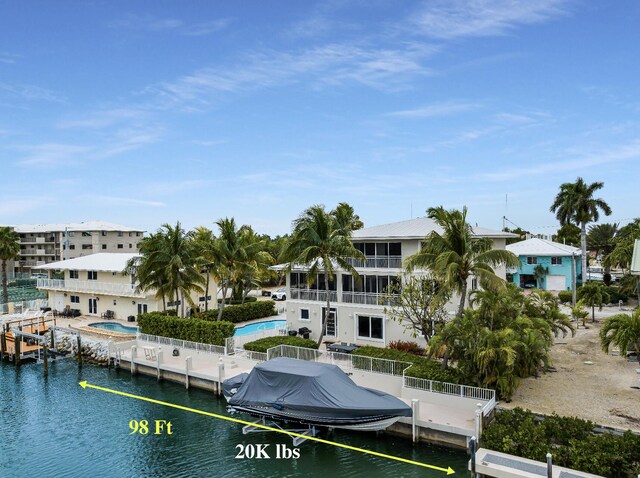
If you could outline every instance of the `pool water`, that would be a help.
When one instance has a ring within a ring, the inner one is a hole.
[[[101,322],[97,323],[93,323],[88,326],[101,329],[120,333],[125,334],[130,334],[135,335],[138,331],[138,327],[132,327],[124,326],[116,322]]]
[[[235,330],[234,336],[242,336],[251,334],[265,330],[272,330],[278,328],[282,328],[286,327],[287,320],[272,320],[249,324],[241,327],[237,327]]]

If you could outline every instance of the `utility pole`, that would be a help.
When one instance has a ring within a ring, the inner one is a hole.
[[[573,250],[572,249],[571,256],[571,265],[572,287],[572,306],[576,307],[576,271],[575,254]]]

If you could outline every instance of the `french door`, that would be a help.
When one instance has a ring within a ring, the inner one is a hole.
[[[336,309],[331,307],[329,313],[327,317],[327,308],[323,306],[322,311],[322,316],[323,324],[326,319],[326,328],[325,335],[329,337],[337,337],[337,314]]]
[[[95,298],[90,298],[88,299],[89,303],[89,314],[94,315],[98,313],[97,310],[97,299]]]

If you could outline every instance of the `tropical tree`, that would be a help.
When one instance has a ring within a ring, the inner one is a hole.
[[[235,274],[236,280],[233,286],[232,297],[236,300],[241,300],[242,304],[246,299],[248,293],[251,289],[260,287],[263,281],[268,280],[268,267],[275,262],[274,258],[266,250],[266,240],[261,236],[257,235],[250,226],[242,226],[239,231],[239,236],[241,245],[242,259],[238,264],[238,272]]]
[[[576,320],[576,324],[581,319],[583,328],[585,325],[585,320],[589,315],[588,311],[584,309],[582,301],[578,301],[578,303],[574,306],[570,306],[571,314],[572,318]]]
[[[555,213],[561,225],[568,223],[572,223],[580,227],[580,240],[582,255],[582,283],[585,284],[587,275],[586,234],[587,236],[586,227],[589,222],[598,222],[600,211],[604,212],[607,216],[611,214],[611,209],[607,203],[602,199],[593,197],[596,191],[600,190],[605,184],[601,182],[595,182],[587,185],[582,178],[578,177],[575,183],[564,183],[560,186],[560,190],[549,210]]]
[[[139,247],[139,256],[134,257],[128,261],[123,273],[131,276],[133,281],[136,285],[136,292],[148,292],[153,291],[156,299],[162,300],[163,307],[163,311],[166,311],[167,297],[171,297],[172,292],[169,288],[169,281],[166,279],[164,265],[157,263],[158,257],[156,253],[162,248],[162,237],[158,234],[152,234],[140,240]]]
[[[197,227],[191,234],[197,256],[198,265],[205,271],[205,283],[204,292],[205,296],[204,307],[205,312],[209,310],[209,292],[210,288],[211,276],[215,271],[219,264],[216,246],[216,238],[212,231],[204,227]]]
[[[587,249],[595,253],[596,257],[602,256],[602,263],[604,267],[603,281],[609,286],[611,282],[611,263],[608,258],[615,246],[618,227],[618,223],[605,223],[589,227],[587,237]]]
[[[235,218],[224,218],[218,220],[216,223],[219,229],[218,237],[215,243],[215,253],[217,256],[218,266],[216,269],[216,279],[218,283],[221,294],[221,302],[218,308],[218,319],[220,321],[225,304],[226,298],[230,288],[239,280],[242,268],[246,261],[246,257],[241,229],[236,226]]]
[[[606,319],[600,331],[600,336],[602,348],[605,353],[608,353],[610,346],[613,345],[619,348],[621,356],[626,357],[628,351],[632,350],[636,352],[637,356],[640,356],[640,308],[636,308],[631,315],[627,314],[617,314]]]
[[[581,288],[580,296],[581,296],[580,302],[592,309],[592,321],[595,322],[595,306],[602,310],[602,306],[610,300],[609,294],[605,290],[603,284],[598,282],[590,281],[583,285]]]
[[[446,210],[441,206],[428,209],[427,214],[441,228],[443,232],[433,231],[426,237],[421,250],[406,260],[407,269],[412,270],[418,267],[426,267],[443,286],[443,293],[455,292],[461,296],[456,317],[462,317],[467,296],[468,280],[472,277],[478,278],[481,286],[487,289],[504,289],[506,282],[496,274],[493,268],[499,265],[514,267],[521,265],[519,259],[509,251],[492,249],[492,241],[488,238],[481,238],[474,236],[473,230],[467,222],[467,207],[462,210]]]
[[[0,259],[2,262],[2,303],[4,304],[8,303],[7,272],[7,261],[18,259],[20,251],[19,236],[11,227],[0,227]]]
[[[384,312],[390,318],[398,322],[414,337],[422,336],[428,341],[435,331],[437,325],[443,326],[448,316],[445,306],[448,300],[447,296],[440,293],[442,285],[432,279],[425,277],[418,277],[414,275],[406,275],[403,279],[400,275],[397,282],[392,282],[386,289],[382,302],[386,304]]]
[[[534,277],[536,281],[538,288],[541,289],[543,288],[543,281],[546,276],[549,272],[549,268],[544,266],[540,264],[538,264],[534,269]]]
[[[326,324],[331,311],[330,281],[335,277],[337,267],[352,274],[356,278],[360,277],[352,265],[351,258],[365,260],[364,254],[355,248],[351,240],[352,228],[358,225],[359,219],[355,215],[350,219],[344,216],[345,206],[341,206],[330,212],[326,212],[323,205],[313,205],[301,213],[299,217],[294,220],[291,237],[283,252],[283,256],[289,263],[289,269],[295,264],[300,264],[308,268],[308,283],[312,284],[321,273],[324,278],[324,282],[326,298],[326,311],[322,318],[321,331],[318,340],[318,346],[322,343],[326,330]]]
[[[558,229],[557,233],[553,238],[554,241],[557,242],[575,247],[580,247],[580,228],[572,223],[565,223]]]

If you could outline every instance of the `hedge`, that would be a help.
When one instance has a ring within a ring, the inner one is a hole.
[[[442,369],[440,362],[424,357],[415,354],[392,349],[382,348],[370,346],[364,346],[356,349],[353,353],[354,355],[378,358],[397,361],[408,362],[413,364],[406,372],[407,376],[457,384],[461,383],[461,376],[457,370],[450,368]]]
[[[277,315],[274,301],[269,300],[245,303],[241,305],[232,305],[226,306],[223,310],[221,320],[237,323]],[[199,313],[195,317],[208,321],[217,321],[219,311],[215,309]]]
[[[317,343],[313,340],[295,336],[273,336],[259,339],[245,344],[244,347],[247,350],[266,353],[268,349],[280,345],[287,345],[312,349],[317,349],[318,347]]]
[[[604,290],[609,296],[609,303],[617,305],[619,300],[622,300],[625,304],[628,299],[628,295],[621,291],[618,286],[603,286]],[[572,291],[559,291],[558,296],[559,300],[563,303],[571,303],[572,299]],[[582,298],[581,287],[578,287],[576,293],[578,301]]]
[[[257,301],[257,297],[253,296],[247,296],[244,301],[244,302],[242,300],[228,299],[225,300],[225,306],[230,305],[242,305],[243,303],[255,302]],[[222,303],[222,299],[218,299],[218,304]]]
[[[167,316],[160,312],[149,312],[138,317],[138,323],[141,333],[161,336],[202,343],[217,345],[224,345],[227,337],[233,336],[235,329],[234,325],[230,322],[226,321],[218,321],[214,322],[197,319],[179,318]]]
[[[540,420],[531,412],[517,408],[513,410],[500,410],[496,412],[495,420],[484,430],[481,441],[482,447],[539,461],[546,462],[546,452],[552,453],[554,464],[594,474],[615,478],[634,477],[640,475],[640,436],[628,431],[621,435],[615,435],[610,433],[594,434],[595,423],[573,417],[547,416]]]

